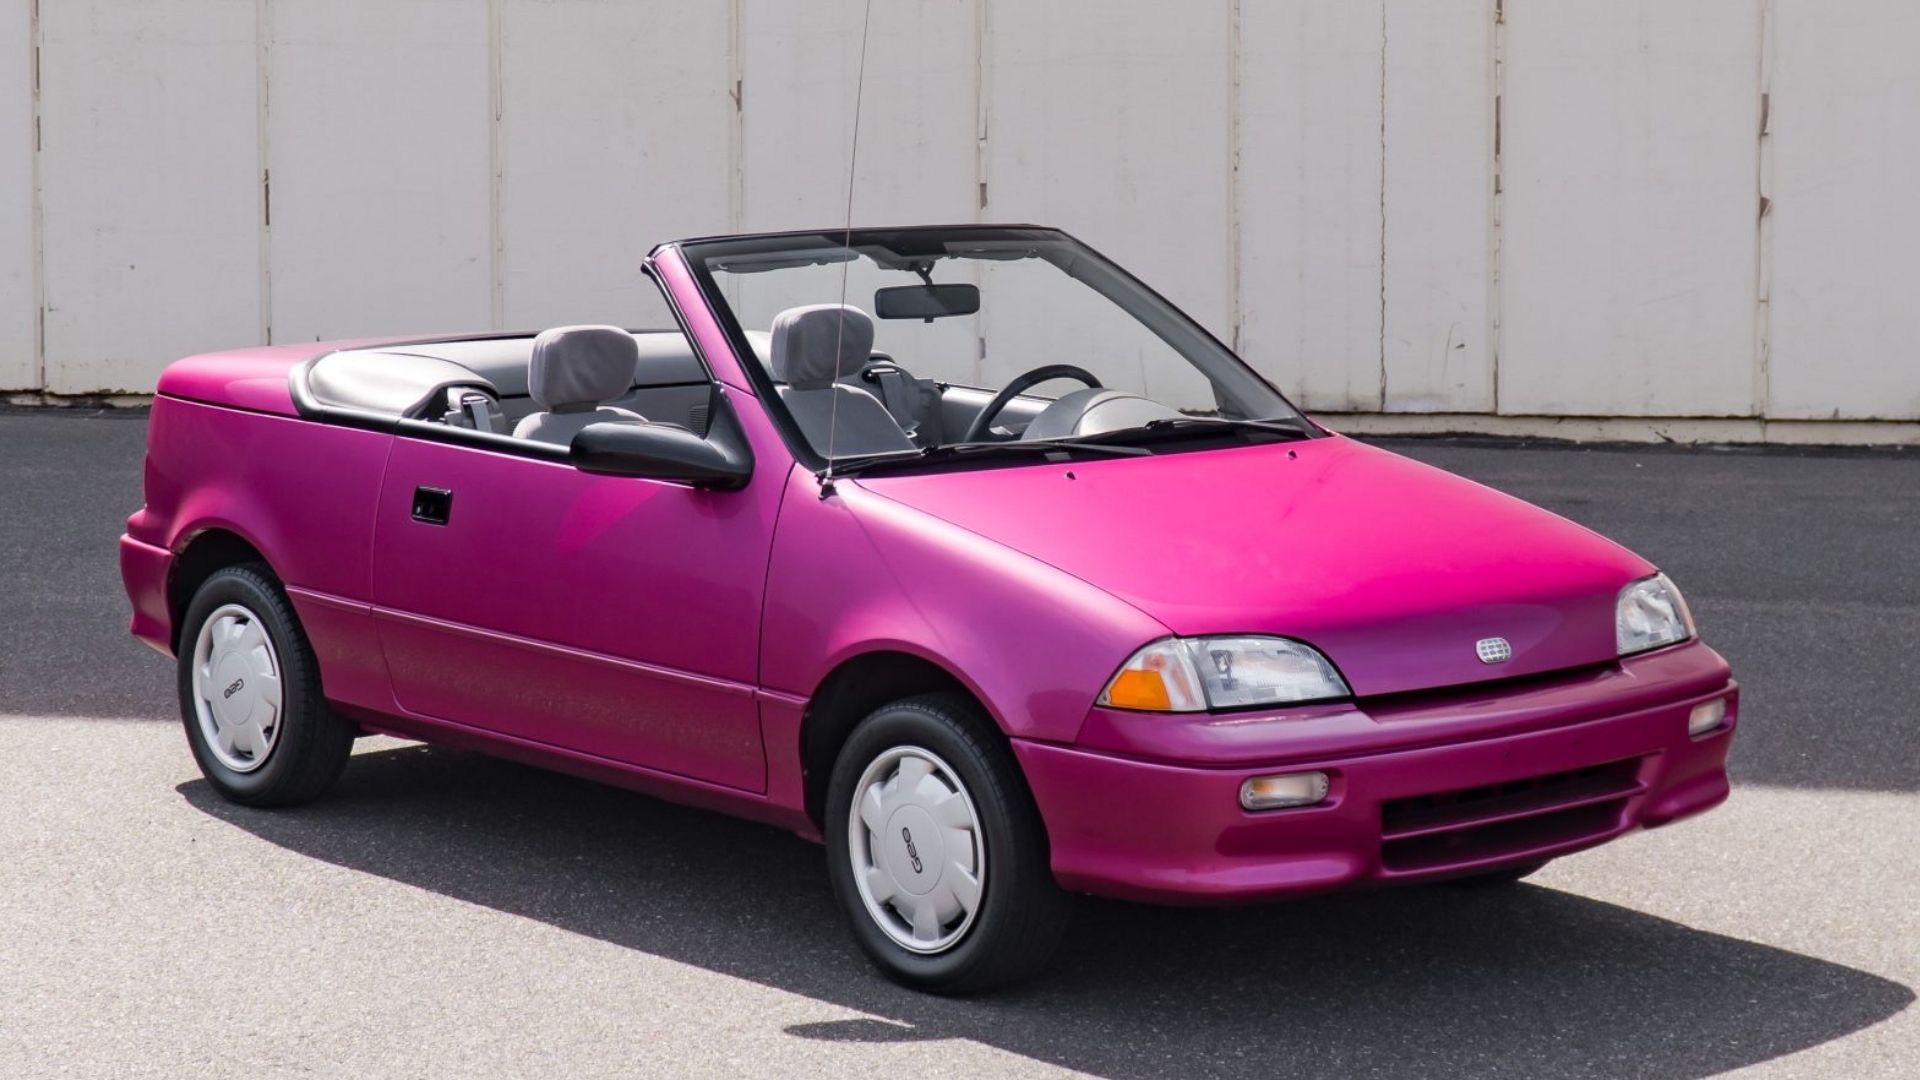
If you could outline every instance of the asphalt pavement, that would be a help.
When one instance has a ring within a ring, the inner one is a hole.
[[[365,739],[337,791],[309,808],[265,813],[222,804],[197,776],[175,720],[169,662],[129,639],[113,544],[139,497],[143,416],[0,409],[0,1077],[905,1075],[1698,1077],[1706,1075],[1900,1077],[1920,1074],[1920,764],[1920,455],[1548,447],[1405,440],[1382,444],[1540,503],[1635,547],[1674,576],[1745,687],[1731,801],[1714,813],[1557,862],[1526,884],[1505,890],[1407,889],[1220,912],[1086,902],[1050,979],[1013,993],[956,1002],[901,991],[871,973],[852,947],[826,888],[821,849],[776,831],[503,762],[386,739]]]

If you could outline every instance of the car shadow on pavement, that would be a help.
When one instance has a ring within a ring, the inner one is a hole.
[[[785,1030],[797,1039],[867,1042],[967,1039],[1054,1064],[1105,1076],[1349,1074],[1384,1076],[1471,1075],[1704,1076],[1812,1047],[1888,1018],[1914,1001],[1907,986],[1851,968],[1537,886],[1389,890],[1237,910],[1164,909],[1086,900],[1049,976],[1028,988],[962,1001],[914,994],[880,979],[856,952],[826,885],[822,849],[772,829],[465,752],[412,746],[357,755],[333,794],[307,808],[262,812],[226,804],[200,779],[179,786],[189,804],[290,851],[609,942],[867,1013],[867,1018],[794,1025]]]

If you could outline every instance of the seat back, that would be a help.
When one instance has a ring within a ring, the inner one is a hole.
[[[814,449],[824,455],[836,457],[914,449],[913,442],[881,402],[865,390],[838,381],[861,370],[871,353],[874,334],[872,320],[858,308],[839,304],[821,304],[787,309],[774,318],[770,337],[770,367],[782,399]]]
[[[634,384],[639,355],[636,339],[625,330],[610,326],[571,326],[545,330],[534,339],[529,366],[529,394],[542,409],[520,420],[512,433],[517,437],[568,446],[576,432],[591,424],[606,422],[644,422],[645,418],[628,410],[610,407],[604,404],[627,394]]]

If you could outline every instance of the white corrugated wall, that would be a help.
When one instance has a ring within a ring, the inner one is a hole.
[[[1034,221],[1062,225],[1131,265],[1313,409],[1360,414],[1919,421],[1920,250],[1920,7],[1898,0],[1307,0],[874,0],[855,210],[859,222]],[[838,223],[843,215],[861,0],[0,0],[0,124],[0,389],[70,394],[144,391],[173,356],[258,342],[623,319],[646,248],[679,235]]]

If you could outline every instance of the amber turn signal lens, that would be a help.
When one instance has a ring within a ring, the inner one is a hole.
[[[1171,700],[1164,679],[1158,670],[1134,670],[1121,671],[1111,684],[1106,695],[1108,703],[1115,707],[1151,711],[1171,711]]]
[[[1180,639],[1168,638],[1152,643],[1135,653],[1096,700],[1099,705],[1131,710],[1157,712],[1195,712],[1205,710],[1206,704],[1189,653]]]

